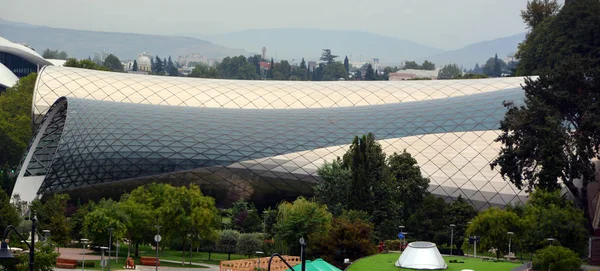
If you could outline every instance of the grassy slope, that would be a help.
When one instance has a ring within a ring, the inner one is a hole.
[[[203,263],[219,265],[221,261],[228,259],[228,253],[211,253],[211,260],[208,260],[208,252],[196,252],[194,249],[192,252],[192,263]],[[182,251],[166,250],[164,251],[159,251],[159,255],[160,259],[172,260],[175,261],[181,261],[182,257]],[[140,256],[147,256],[154,257],[156,252],[149,247],[145,247],[140,246]],[[231,254],[231,260],[244,259],[248,258],[244,256],[236,254]],[[188,263],[189,261],[189,251],[186,251],[185,256],[185,262]]]
[[[481,259],[477,259],[460,257],[444,257],[448,265],[448,271],[459,271],[463,269],[467,269],[491,271],[509,271],[519,265],[518,263],[500,262],[482,262]],[[398,259],[400,254],[396,253],[390,253],[388,254],[379,254],[362,259],[350,266],[349,271],[390,271],[409,270],[411,269],[405,269],[399,268],[394,265],[395,261]],[[448,263],[449,260],[456,259],[460,261],[464,261],[466,263]]]

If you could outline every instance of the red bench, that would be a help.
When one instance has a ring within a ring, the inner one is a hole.
[[[56,267],[58,268],[75,269],[77,264],[77,262],[76,260],[60,258],[57,258],[56,263]]]
[[[140,257],[141,264],[143,265],[152,266],[156,266],[157,264],[157,258],[153,257]],[[160,261],[158,261],[158,266],[160,266]]]

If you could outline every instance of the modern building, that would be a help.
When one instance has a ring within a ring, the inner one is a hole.
[[[26,76],[31,73],[36,72],[44,66],[53,64],[50,61],[45,59],[32,49],[24,45],[12,42],[4,38],[0,37],[0,91],[13,86],[17,82],[19,78]]]
[[[439,72],[439,70],[421,70],[407,69],[405,70],[400,70],[396,72],[392,73],[389,74],[389,81],[398,81],[415,79],[422,78],[427,78],[432,80],[436,80]]]
[[[344,154],[354,136],[373,132],[388,155],[406,150],[416,158],[424,175],[431,179],[430,192],[449,201],[461,195],[479,209],[526,201],[526,194],[504,180],[488,164],[499,154],[500,144],[494,141],[499,135],[499,122],[506,114],[502,102],[508,100],[518,103],[523,100],[522,78],[494,78],[490,79],[386,82],[380,81],[324,82],[223,80],[141,75],[47,66],[41,70],[36,84],[32,110],[39,128],[18,171],[18,178],[13,193],[28,201],[57,192],[69,192],[73,198],[92,199],[109,196],[116,197],[140,185],[152,182],[163,182],[178,185],[197,183],[205,194],[215,197],[219,205],[226,205],[242,197],[262,206],[313,193],[313,186],[319,182],[317,167]]]

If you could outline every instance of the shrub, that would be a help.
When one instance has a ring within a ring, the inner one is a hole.
[[[535,269],[544,270],[578,271],[581,265],[581,261],[578,256],[576,252],[567,248],[560,246],[551,246],[541,249],[535,252],[535,258],[533,264]]]
[[[385,239],[384,244],[388,250],[390,250],[395,251],[400,250],[400,245],[402,242],[402,240],[386,240]]]
[[[261,250],[264,242],[261,233],[248,233],[244,234],[240,234],[237,246],[237,252],[244,255],[249,256],[254,255],[257,251]]]

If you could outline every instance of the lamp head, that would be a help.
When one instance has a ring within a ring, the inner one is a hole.
[[[8,250],[8,246],[7,242],[3,241],[2,242],[0,246],[0,260],[3,259],[14,259],[14,255]]]

